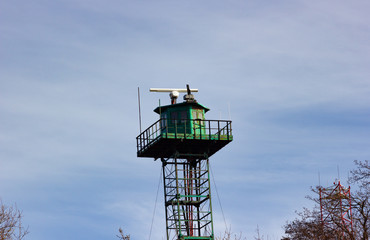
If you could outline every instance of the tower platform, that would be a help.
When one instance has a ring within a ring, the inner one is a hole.
[[[137,136],[137,157],[164,158],[168,158],[173,157],[174,153],[177,153],[180,158],[182,154],[188,156],[194,155],[205,154],[205,158],[208,158],[233,140],[231,121],[225,120],[210,120],[188,119],[174,120],[171,122],[167,119],[160,119]]]

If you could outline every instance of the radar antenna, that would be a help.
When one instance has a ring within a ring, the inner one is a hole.
[[[150,92],[167,92],[171,93],[169,95],[171,99],[171,104],[176,104],[176,101],[179,96],[179,93],[181,92],[185,92],[188,94],[184,96],[184,100],[187,102],[196,102],[193,95],[192,96],[191,92],[198,92],[198,89],[190,89],[189,85],[187,83],[187,87],[186,89],[168,88],[150,88]]]

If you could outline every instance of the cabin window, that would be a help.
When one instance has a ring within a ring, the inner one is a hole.
[[[195,120],[197,119],[197,114],[196,110],[192,110],[192,119]]]
[[[171,112],[171,123],[174,124],[175,124],[177,119],[178,119],[178,115],[177,117],[178,113],[179,112]]]
[[[193,119],[196,120],[204,120],[204,118],[203,111],[201,110],[194,110],[192,111]]]
[[[166,113],[162,113],[161,116],[161,128],[165,128],[167,125],[167,114]]]
[[[197,111],[198,113],[198,118],[202,120],[204,120],[204,115],[203,110],[199,110]]]
[[[197,109],[198,110],[193,110],[192,112],[193,120],[204,120],[204,117],[203,110]],[[198,125],[199,123],[202,126],[204,126],[205,122],[203,121],[199,121]]]
[[[185,111],[181,111],[180,114],[181,123],[185,123],[187,118],[187,112]]]

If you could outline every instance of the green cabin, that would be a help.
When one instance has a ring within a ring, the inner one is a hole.
[[[209,111],[209,109],[196,102],[184,102],[176,104],[158,107],[153,111],[160,115],[161,131],[162,134],[168,137],[182,136],[185,137],[184,135],[191,136],[206,136],[206,128],[205,113]]]
[[[154,123],[149,127],[137,136],[137,155],[140,157],[152,157],[156,158],[171,157],[176,152],[179,154],[206,154],[210,156],[227,144],[233,140],[231,124],[231,120],[205,120],[205,114],[209,109],[198,103],[194,98],[188,86],[186,87],[187,95],[184,96],[184,102],[180,103],[175,103],[178,96],[178,89],[172,91],[170,95],[171,99],[171,105],[160,106],[153,110],[159,115],[159,120]],[[164,92],[169,90],[157,89],[152,91]]]

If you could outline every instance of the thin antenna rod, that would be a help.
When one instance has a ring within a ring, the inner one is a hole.
[[[340,181],[340,174],[339,169],[339,165],[337,165],[337,169],[338,177],[338,181]]]
[[[228,110],[229,120],[231,120],[231,113],[230,106],[230,102],[228,102]]]
[[[321,182],[320,175],[320,171],[318,171],[318,175],[319,185],[321,188]]]
[[[159,112],[160,118],[162,118],[161,111],[161,102],[159,98]]]
[[[140,97],[140,90],[138,86],[138,100],[139,114],[139,120],[140,134],[142,131],[141,116],[141,112]]]

